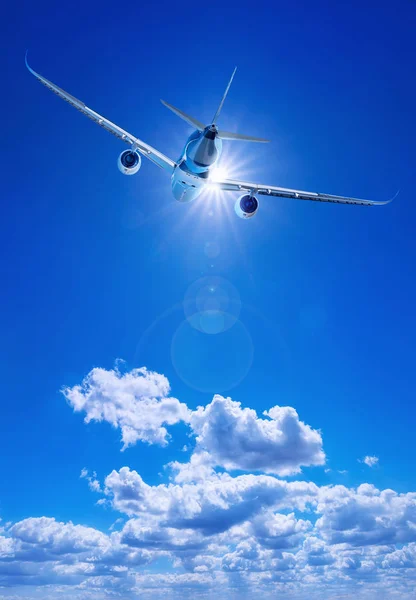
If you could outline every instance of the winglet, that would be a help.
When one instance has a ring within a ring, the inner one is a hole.
[[[384,201],[376,201],[372,204],[377,205],[386,205],[392,202],[396,199],[400,192],[400,189],[398,189],[396,193],[389,199]]]
[[[395,200],[397,196],[398,196],[400,192],[400,188],[399,188],[393,197],[388,201],[389,203]]]
[[[27,57],[28,55],[28,50],[26,50],[25,57],[25,64],[30,73],[32,73],[35,77],[36,75],[36,74],[33,70],[28,63]]]

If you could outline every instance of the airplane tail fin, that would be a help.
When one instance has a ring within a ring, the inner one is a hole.
[[[254,137],[225,131],[219,129],[218,135],[221,139],[232,140],[266,143],[270,141],[268,140]],[[237,67],[235,67],[219,106],[213,118],[212,123],[214,125],[216,124],[232,82],[237,69]]]
[[[165,106],[175,114],[181,118],[194,128],[202,132],[205,127],[203,123],[192,117],[168,103],[161,99],[162,104]]]
[[[220,114],[237,69],[236,66],[229,81],[223,96],[211,123],[211,127],[214,125],[218,135],[221,139],[265,143],[269,142],[269,140],[221,130],[216,129],[216,122]],[[201,132],[205,130],[205,126],[203,123],[187,114],[163,100],[161,100],[162,104],[194,128]]]
[[[225,100],[228,93],[235,74],[237,67],[235,67],[224,94],[216,112],[212,120],[212,124],[216,124],[216,122],[219,116],[223,106]]]

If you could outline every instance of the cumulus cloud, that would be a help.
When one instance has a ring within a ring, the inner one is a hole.
[[[26,544],[31,544],[39,548],[43,548],[56,555],[88,551],[92,548],[104,548],[108,543],[108,537],[100,532],[92,528],[79,525],[74,525],[70,522],[65,524],[57,521],[53,518],[42,517],[40,518],[27,518],[13,525],[8,532],[14,539]]]
[[[269,548],[281,550],[285,550],[298,547],[301,541],[304,539],[306,532],[312,529],[312,524],[309,520],[296,519],[294,513],[286,514],[267,512],[252,520],[251,530],[253,534],[262,546]]]
[[[320,489],[317,512],[322,514],[316,524],[322,535],[332,543],[347,543],[353,546],[364,546],[372,544],[392,544],[416,541],[416,493],[399,494],[391,489],[380,491],[374,485],[364,484],[355,489],[350,489],[343,486],[324,487]]]
[[[375,456],[366,456],[362,459],[359,459],[359,462],[361,462],[365,464],[370,467],[373,467],[377,465],[379,461],[379,458]]]
[[[198,531],[191,529],[184,529],[180,530],[169,527],[160,527],[156,520],[136,519],[131,519],[125,525],[121,533],[121,542],[130,546],[138,548],[155,549],[165,551],[170,551],[199,550],[207,546],[205,536]]]
[[[406,546],[386,554],[381,565],[385,568],[397,568],[401,569],[408,568],[416,568],[416,543],[411,543]]]
[[[298,414],[294,408],[275,406],[264,412],[265,419],[259,418],[253,409],[243,408],[239,402],[216,395],[210,404],[205,407],[200,407],[190,415],[190,425],[197,436],[197,450],[208,452],[214,463],[227,469],[235,469],[273,473],[284,476],[300,472],[300,466],[321,465],[325,462],[321,434],[299,420]]]
[[[274,572],[285,571],[292,569],[296,566],[296,558],[293,554],[286,552],[276,554],[263,548],[254,539],[249,539],[238,544],[235,550],[224,555],[221,564],[222,569],[227,572],[241,572],[245,573],[262,572]]]
[[[134,369],[129,372],[123,373],[117,368],[110,370],[95,368],[86,376],[80,385],[65,388],[61,391],[75,412],[85,412],[85,422],[96,421],[105,421],[122,431],[123,450],[141,440],[151,444],[167,445],[168,441],[168,432],[165,426],[188,420],[188,410],[186,405],[169,396],[170,388],[168,380],[162,375],[149,371],[145,368]]]
[[[167,466],[175,473],[174,478],[175,482],[179,484],[205,481],[214,474],[214,462],[208,452],[203,451],[192,454],[188,463],[182,463],[175,461],[170,462]]]
[[[330,546],[326,544],[323,540],[315,536],[311,535],[304,540],[301,551],[299,552],[298,557],[299,561],[304,560],[307,565],[311,567],[320,567],[332,564],[336,559],[336,552],[332,553]]]
[[[187,423],[196,437],[194,464],[198,463],[201,470],[208,470],[213,466],[250,471],[259,471],[285,476],[300,472],[302,466],[322,465],[325,461],[321,433],[300,420],[295,408],[275,406],[263,412],[264,418],[259,418],[253,409],[241,407],[240,403],[218,395],[208,404],[193,411],[177,399],[168,397],[171,388],[165,376],[140,368],[122,374],[117,367],[110,371],[100,368],[93,368],[80,385],[64,388],[63,394],[75,412],[85,412],[85,421],[106,421],[122,431],[123,450],[138,441],[166,445],[169,435],[166,426],[181,422]],[[100,484],[89,481],[91,487],[97,491]],[[185,477],[184,470],[176,462],[175,467]]]
[[[31,517],[14,524],[0,538],[0,585],[47,585],[56,584],[79,585],[87,578],[98,576],[115,577],[126,577],[128,568],[142,565],[151,561],[151,552],[146,549],[131,548],[121,542],[121,536],[119,532],[114,533],[109,536],[94,528],[74,524],[70,522],[64,523],[48,517],[35,518]]]
[[[26,519],[8,527],[0,537],[0,585],[7,587],[24,585],[28,588],[47,586],[49,599],[59,598],[61,586],[70,586],[71,598],[99,600],[104,592],[110,597],[136,598],[191,597],[200,590],[224,600],[234,594],[271,599],[277,595],[318,600],[357,595],[356,583],[371,582],[371,598],[384,597],[410,600],[412,596],[411,580],[400,575],[415,567],[416,543],[404,541],[415,524],[414,513],[415,494],[398,494],[390,490],[381,491],[367,484],[355,489],[338,486],[318,486],[304,482],[286,482],[267,475],[234,476],[212,473],[206,482],[151,486],[144,483],[139,474],[126,468],[113,472],[106,478],[106,491],[115,508],[135,513],[120,530],[107,535],[93,528],[44,517]],[[171,572],[143,571],[143,567],[160,558],[171,562]],[[406,537],[371,537],[374,527],[384,528],[384,533],[407,528]],[[21,600],[32,597],[25,593]]]
[[[137,472],[124,467],[119,471],[113,471],[105,480],[106,494],[112,497],[112,504],[114,508],[131,516],[155,516],[167,526],[182,529],[190,528],[203,531],[207,535],[222,532],[237,524],[252,518],[267,507],[304,509],[307,504],[315,501],[318,491],[316,484],[304,482],[286,482],[267,475],[242,475],[234,478],[225,473],[221,474],[214,473],[207,480],[191,483],[149,486]]]
[[[380,569],[410,567],[414,553],[412,542],[416,541],[416,493],[399,494],[391,490],[379,490],[370,484],[363,484],[356,489],[343,486],[319,486],[305,482],[286,482],[267,475],[243,475],[232,477],[228,474],[211,473],[205,481],[190,481],[152,486],[147,485],[137,472],[124,468],[118,472],[114,471],[106,478],[106,492],[111,498],[113,507],[134,517],[123,529],[123,542],[139,548],[149,547],[172,552],[179,556],[182,565],[198,569],[220,568],[228,572],[282,571],[296,569],[308,576],[308,571],[331,566],[333,577],[360,579],[371,578]],[[410,544],[402,553],[398,551],[397,544]],[[296,513],[306,513],[310,517],[299,518]],[[221,551],[206,550],[210,544]]]
[[[403,494],[366,484],[353,489],[343,485],[320,486],[308,481],[286,481],[280,477],[296,473],[304,466],[324,464],[321,433],[302,422],[294,408],[275,406],[260,415],[229,398],[216,395],[210,403],[193,411],[171,396],[167,378],[140,368],[122,374],[118,367],[113,370],[93,369],[80,385],[62,390],[73,410],[84,413],[86,421],[106,421],[121,431],[124,448],[139,441],[165,446],[169,438],[168,426],[181,422],[189,426],[189,462],[168,462],[165,483],[149,485],[138,472],[127,467],[112,471],[101,485],[95,473],[83,468],[79,476],[87,481],[91,490],[101,495],[99,502],[122,514],[105,533],[87,526],[45,517],[33,517],[0,526],[0,587],[29,590],[12,600],[24,600],[41,596],[53,600],[69,595],[74,600],[100,600],[103,596],[128,600],[191,599],[198,595],[224,600],[235,596],[270,600],[276,597],[315,600],[338,598],[412,600],[414,593],[416,558],[416,493]],[[377,465],[378,458],[368,456],[361,460],[369,466]],[[245,471],[231,474],[221,469]]]

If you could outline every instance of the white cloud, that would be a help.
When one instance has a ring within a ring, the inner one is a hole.
[[[319,490],[315,484],[304,482],[286,482],[267,475],[242,475],[234,478],[227,474],[213,474],[204,480],[192,483],[174,484],[151,486],[145,483],[137,472],[124,467],[118,471],[113,471],[105,480],[106,494],[112,497],[112,504],[114,508],[131,516],[145,515],[149,518],[154,515],[167,526],[179,529],[191,528],[202,531],[208,535],[225,531],[234,525],[249,520],[267,507],[300,509],[304,510],[306,505],[316,499]]]
[[[177,461],[173,461],[167,465],[175,473],[174,480],[177,484],[202,482],[214,474],[213,463],[211,456],[206,452],[197,452],[192,454],[188,463],[181,463]]]
[[[121,533],[121,542],[133,547],[157,550],[171,551],[198,550],[206,547],[206,537],[199,532],[192,529],[184,529],[180,530],[168,527],[160,527],[155,519],[131,519],[125,525]]]
[[[121,543],[121,533],[115,532],[109,536],[91,527],[56,521],[54,518],[42,517],[38,518],[28,518],[14,524],[0,538],[0,586],[9,587],[23,585],[27,586],[80,585],[94,577],[104,577],[109,586],[114,577],[118,580],[123,579],[123,584],[131,588],[134,582],[128,583],[128,570],[148,563],[152,557],[152,553],[146,549],[133,548]]]
[[[413,596],[412,570],[416,563],[415,542],[398,548],[393,544],[358,545],[344,540],[332,540],[320,521],[314,526],[314,513],[333,520],[333,513],[355,500],[366,522],[366,508],[379,499],[378,507],[387,502],[399,521],[410,520],[414,495],[401,495],[389,490],[381,491],[367,484],[354,490],[339,486],[318,487],[304,482],[286,482],[265,475],[236,477],[211,475],[206,485],[190,483],[146,486],[136,472],[123,470],[122,477],[132,497],[143,504],[140,514],[126,522],[122,530],[107,535],[90,527],[59,522],[51,518],[29,518],[9,527],[0,539],[0,584],[5,588],[24,586],[27,591],[18,600],[43,597],[53,600],[69,595],[76,600],[98,600],[104,596],[151,600],[191,598],[200,593],[223,600],[233,595],[270,600],[275,597],[318,600],[340,598],[411,600]],[[207,514],[208,506],[223,504],[226,511],[240,510],[241,503],[254,488],[258,506],[254,512],[245,513],[245,519],[220,532],[214,527],[207,531],[201,529],[197,520],[188,520],[188,528],[181,523],[171,524],[170,517],[178,512],[177,502],[184,503],[187,516]],[[157,572],[157,561],[147,573],[142,568],[159,558],[172,563],[171,572]],[[290,504],[298,512],[305,512],[311,518],[298,518],[295,512],[284,510]],[[148,512],[152,501],[158,506],[158,510]],[[312,500],[305,504],[305,496]]]
[[[299,472],[301,466],[322,465],[326,461],[322,446],[322,438],[319,432],[300,421],[297,413],[294,408],[275,406],[263,413],[268,419],[259,418],[254,410],[247,408],[242,408],[240,403],[216,395],[210,404],[191,413],[190,424],[197,437],[197,450],[208,452],[214,463],[227,469],[235,469],[273,473],[283,476]]]
[[[17,540],[25,544],[31,544],[39,548],[43,548],[56,555],[72,553],[77,553],[99,548],[104,549],[108,546],[109,542],[108,537],[104,534],[92,528],[79,525],[74,525],[70,522],[65,524],[57,521],[53,518],[42,517],[38,518],[27,518],[15,524],[8,530],[8,534]]]
[[[80,478],[84,478],[88,481],[88,485],[90,490],[95,492],[100,493],[102,492],[100,484],[97,478],[97,475],[95,471],[94,471],[90,477],[89,472],[85,467],[81,471]]]
[[[79,387],[66,388],[63,393],[74,410],[84,412],[86,421],[106,421],[121,430],[124,448],[139,441],[166,445],[169,435],[166,427],[182,421],[188,425],[192,440],[187,446],[192,452],[187,463],[168,462],[168,482],[149,486],[137,472],[127,467],[112,471],[101,486],[95,473],[83,468],[79,476],[87,481],[90,489],[101,494],[99,503],[128,516],[117,519],[105,534],[94,528],[44,517],[27,519],[0,527],[0,587],[7,592],[12,587],[18,592],[14,600],[34,598],[86,600],[113,598],[152,600],[187,600],[198,596],[223,600],[233,597],[271,599],[277,597],[300,600],[327,600],[335,598],[413,600],[416,581],[416,493],[401,494],[365,483],[355,489],[340,485],[318,486],[308,481],[286,481],[275,477],[297,473],[302,466],[324,464],[321,433],[302,422],[293,408],[273,406],[259,418],[256,412],[228,398],[217,396],[210,403],[193,411],[170,395],[167,378],[140,368],[123,374],[116,370],[93,369]],[[256,472],[232,476],[221,468]],[[364,457],[363,462],[369,466],[377,465],[377,457]]]
[[[375,456],[366,456],[362,459],[359,459],[359,462],[361,462],[365,464],[370,467],[373,467],[377,465],[379,461],[379,458]]]
[[[304,539],[306,532],[312,529],[312,524],[309,520],[296,519],[294,513],[286,514],[275,513],[271,511],[263,513],[254,519],[251,526],[251,530],[253,534],[262,546],[277,550],[290,549],[298,547],[301,541]]]
[[[106,421],[114,427],[120,428],[122,433],[123,449],[140,441],[152,444],[166,445],[168,441],[168,433],[165,426],[188,420],[188,410],[185,404],[180,403],[177,399],[168,397],[170,389],[168,380],[162,375],[149,371],[144,368],[134,369],[126,373],[121,373],[117,367],[111,371],[100,368],[94,368],[84,379],[81,385],[76,385],[71,388],[67,387],[61,390],[68,402],[75,412],[85,412],[85,422],[96,421]]]
[[[286,571],[292,569],[296,566],[296,558],[292,553],[284,552],[276,554],[269,550],[265,550],[254,539],[248,539],[238,544],[235,550],[224,555],[222,559],[221,566],[224,571],[229,572],[255,573],[256,572],[273,572]]]
[[[322,514],[316,524],[322,535],[332,543],[347,543],[353,546],[365,546],[371,544],[387,544],[404,543],[416,541],[416,493],[399,494],[391,489],[381,491],[369,484],[362,484],[356,490],[341,486],[326,487],[320,488],[317,512]]]
[[[406,546],[400,549],[395,550],[385,555],[384,559],[382,564],[383,568],[397,568],[401,569],[406,568],[416,568],[416,543],[411,543]]]
[[[122,430],[123,449],[140,441],[167,445],[168,435],[166,427],[182,421],[188,424],[196,437],[196,445],[193,462],[198,464],[200,469],[210,470],[213,466],[250,471],[258,471],[285,476],[300,472],[302,466],[322,465],[325,461],[321,434],[300,420],[294,408],[275,406],[263,412],[265,418],[259,418],[253,409],[241,407],[240,403],[216,394],[211,403],[194,411],[174,398],[167,397],[170,391],[169,381],[164,376],[143,368],[121,373],[118,366],[112,371],[94,367],[81,384],[62,391],[74,411],[86,413],[85,421],[106,421]],[[185,477],[184,470],[178,462],[174,464],[175,469]],[[100,484],[89,481],[91,487],[98,491]],[[80,476],[88,479],[88,471],[83,469]]]
[[[298,555],[298,559],[301,563],[302,559],[305,563],[305,564],[311,567],[320,567],[332,564],[336,561],[336,553],[332,553],[330,546],[326,544],[323,540],[315,536],[311,535],[304,540],[301,550]]]

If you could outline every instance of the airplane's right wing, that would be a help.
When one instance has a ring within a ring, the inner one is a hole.
[[[397,195],[386,201],[376,201],[340,196],[298,190],[280,187],[252,183],[241,181],[225,179],[221,181],[215,180],[214,185],[221,190],[248,193],[255,195],[264,195],[301,200],[336,203],[373,206],[387,204],[393,200]]]
[[[99,114],[89,108],[81,101],[77,99],[33,70],[28,64],[26,55],[25,60],[28,69],[40,82],[82,113],[111,133],[123,141],[135,148],[143,155],[154,163],[163,168],[171,173],[176,165],[175,161],[172,160],[160,152],[133,135],[129,133]]]

